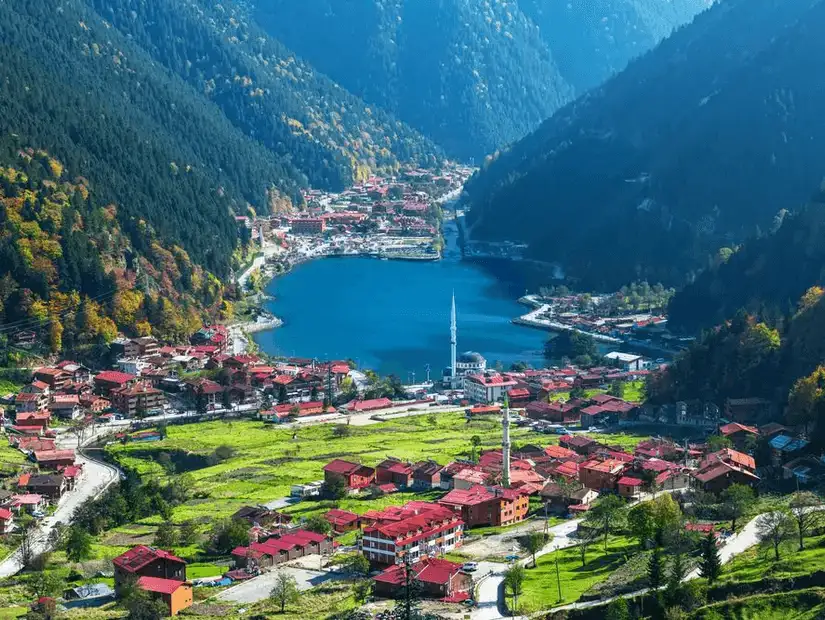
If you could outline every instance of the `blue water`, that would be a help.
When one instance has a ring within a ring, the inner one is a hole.
[[[364,258],[331,258],[308,262],[270,283],[266,292],[275,298],[267,304],[268,309],[286,322],[282,328],[256,334],[255,341],[269,354],[324,359],[355,359],[361,368],[371,368],[382,374],[394,373],[407,383],[414,371],[416,382],[425,379],[425,365],[430,364],[433,378],[439,377],[450,360],[449,330],[451,293],[455,291],[458,322],[458,351],[476,350],[486,357],[490,366],[499,360],[507,367],[516,360],[540,366],[546,333],[509,323],[511,319],[526,312],[526,308],[516,302],[513,292],[478,266],[455,260],[435,262],[386,261]]]

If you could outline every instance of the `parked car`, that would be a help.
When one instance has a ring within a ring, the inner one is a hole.
[[[463,564],[461,570],[465,572],[474,572],[479,569],[478,568],[478,563],[474,562],[468,562]]]

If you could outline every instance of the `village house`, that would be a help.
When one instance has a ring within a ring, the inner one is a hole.
[[[496,372],[487,371],[482,374],[469,374],[464,377],[463,385],[466,398],[472,402],[483,403],[493,403],[502,400],[506,392],[517,384],[515,380],[507,378]]]
[[[136,383],[136,384],[115,388],[110,391],[110,397],[113,408],[128,417],[133,417],[140,413],[145,413],[155,409],[161,409],[166,401],[165,393],[145,383]]]
[[[15,409],[18,413],[32,413],[42,411],[47,409],[49,400],[48,396],[44,394],[20,392],[16,396],[14,401]]]
[[[592,439],[581,435],[565,435],[559,438],[559,446],[572,450],[578,454],[586,456],[596,451],[599,447],[599,443]]]
[[[413,473],[413,467],[410,463],[406,463],[394,458],[387,458],[375,467],[375,479],[378,484],[393,484],[402,489],[404,489],[412,485]]]
[[[412,484],[412,490],[422,491],[441,488],[441,473],[444,468],[434,461],[423,461],[415,464],[412,476],[413,479]]]
[[[137,358],[140,354],[140,347],[138,343],[133,340],[126,338],[117,338],[110,343],[110,350],[115,359],[122,358]]]
[[[644,481],[638,478],[627,476],[623,476],[617,481],[618,495],[627,499],[637,499],[641,497]]]
[[[407,556],[413,562],[432,553],[446,553],[461,545],[463,538],[464,522],[451,510],[438,504],[414,501],[401,507],[391,506],[380,512],[370,515],[375,519],[375,523],[364,528],[362,537],[359,544],[366,558],[376,564],[390,565],[404,562]]]
[[[79,396],[75,394],[56,394],[52,396],[49,406],[50,411],[55,417],[66,420],[75,420],[80,418],[83,414],[80,404]]]
[[[373,468],[339,459],[335,459],[324,467],[324,474],[325,484],[329,484],[335,479],[343,480],[345,486],[351,490],[362,489],[372,484],[375,478],[375,471]]]
[[[582,484],[588,488],[600,491],[611,490],[615,490],[619,479],[628,464],[616,459],[607,459],[605,460],[593,460],[580,464],[579,469],[579,479]]]
[[[771,464],[778,467],[787,462],[798,458],[805,455],[809,450],[810,443],[807,440],[784,433],[776,434],[768,443],[771,451]]]
[[[62,467],[66,467],[74,465],[75,461],[75,451],[72,449],[66,449],[62,450],[40,451],[34,453],[35,461],[42,467],[56,470]]]
[[[360,529],[361,523],[361,517],[357,514],[349,511],[337,509],[331,509],[324,514],[324,518],[329,522],[334,532],[341,534],[350,531]]]
[[[24,432],[31,432],[35,434],[42,434],[49,428],[50,414],[48,411],[27,412],[18,412],[15,417],[15,429]]]
[[[7,508],[0,508],[0,535],[5,535],[13,531],[14,527],[14,516],[12,511]]]
[[[347,410],[356,413],[373,411],[390,408],[394,405],[391,400],[387,398],[379,398],[381,399],[361,400],[357,400],[353,401],[347,405]]]
[[[471,576],[461,571],[462,564],[435,558],[425,557],[408,568],[411,572],[410,580],[418,585],[418,589],[422,596],[453,601],[465,600],[471,596],[473,582]],[[378,596],[392,598],[401,595],[407,582],[406,566],[402,564],[396,564],[388,568],[373,578],[374,584],[374,593]]]
[[[139,545],[113,559],[115,586],[116,590],[129,579],[143,577],[154,577],[174,580],[182,582],[186,582],[186,562],[167,551],[143,545]]]
[[[141,576],[137,581],[137,587],[160,599],[166,607],[168,615],[175,616],[181,611],[189,607],[193,604],[193,595],[192,584],[184,581],[147,576]]]
[[[331,555],[334,546],[332,539],[328,536],[300,529],[274,536],[262,542],[253,542],[247,547],[238,547],[232,551],[231,555],[236,567],[249,569],[258,568],[267,568],[308,555],[316,554]]]
[[[491,477],[490,473],[481,470],[476,468],[466,467],[452,476],[451,482],[453,489],[468,490],[477,485],[485,485],[489,482]]]
[[[137,381],[137,377],[131,374],[114,371],[104,371],[99,373],[95,376],[93,381],[96,389],[102,396],[109,397],[113,390],[133,385]]]
[[[721,426],[719,430],[720,435],[729,439],[734,446],[741,450],[746,448],[747,444],[756,440],[760,434],[756,427],[746,425],[734,422],[728,424]]]
[[[13,494],[9,500],[7,500],[7,504],[11,509],[19,514],[22,510],[30,514],[34,512],[45,510],[47,503],[46,498],[38,494],[28,493],[22,494]]]
[[[725,404],[725,417],[729,420],[745,424],[749,424],[758,423],[772,418],[775,410],[775,406],[771,401],[760,398],[743,398],[735,399],[729,398]]]
[[[243,506],[230,517],[234,520],[242,520],[247,522],[253,526],[259,526],[270,529],[277,528],[290,524],[293,516],[269,509],[264,506]]]
[[[454,489],[438,501],[439,505],[449,508],[464,521],[465,527],[469,528],[481,526],[504,526],[523,521],[529,510],[529,496],[515,489],[504,489],[500,487],[486,487],[479,484],[467,490],[459,489]]]
[[[43,367],[35,370],[33,374],[34,379],[47,384],[53,392],[61,390],[72,378],[69,373],[59,368],[47,367]]]
[[[562,485],[557,482],[548,482],[541,490],[540,495],[544,501],[547,507],[548,513],[559,515],[566,515],[569,511],[571,506],[588,506],[594,502],[598,497],[599,493],[580,484],[569,484]]]
[[[24,474],[18,482],[18,488],[25,489],[26,492],[37,494],[47,498],[51,503],[56,503],[67,489],[67,484],[63,475],[59,473],[53,474],[42,474],[32,475]],[[25,485],[20,483],[25,481]]]
[[[35,379],[21,388],[20,393],[35,394],[41,394],[47,397],[51,395],[51,389],[48,383]]]

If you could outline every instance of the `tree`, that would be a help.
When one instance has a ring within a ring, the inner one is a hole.
[[[809,492],[796,492],[792,497],[789,505],[791,514],[796,522],[796,526],[800,551],[804,550],[804,537],[821,522],[821,511],[822,503],[820,498],[816,494]]]
[[[353,594],[357,602],[362,603],[363,604],[369,597],[372,593],[373,587],[373,583],[372,579],[361,579],[354,584],[353,590]],[[363,557],[360,553],[358,557]],[[371,613],[369,617],[371,619]]]
[[[654,539],[656,532],[656,524],[652,502],[642,502],[632,508],[628,511],[627,520],[628,527],[633,537],[638,540],[640,547],[644,548],[648,543]]]
[[[180,526],[179,536],[180,544],[186,546],[195,544],[198,539],[198,531],[194,522],[190,521],[186,521]]]
[[[324,483],[324,492],[326,496],[332,499],[343,499],[348,493],[348,489],[343,478],[339,476],[333,476]]]
[[[283,384],[279,384],[277,398],[279,404],[285,404],[288,400],[288,396],[286,386]]]
[[[649,586],[652,590],[656,590],[663,585],[664,577],[664,566],[662,552],[659,547],[655,547],[648,561],[647,570],[647,577]]]
[[[545,348],[545,357],[549,360],[555,360],[563,358],[568,358],[574,360],[585,361],[585,357],[591,361],[597,358],[598,352],[595,340],[591,335],[576,331],[564,331],[547,341]]]
[[[166,422],[161,421],[157,426],[157,430],[158,434],[162,440],[166,439],[168,435],[168,431]]]
[[[245,522],[240,520],[227,519],[218,523],[213,529],[211,539],[212,545],[217,552],[227,554],[233,549],[239,546],[245,546],[249,544],[249,539],[248,526]]]
[[[513,611],[518,611],[518,599],[523,592],[523,588],[526,577],[526,572],[523,566],[519,564],[514,564],[506,570],[504,574],[504,583],[505,591],[509,591],[513,599]]]
[[[622,520],[624,515],[625,503],[620,497],[614,495],[610,495],[598,501],[588,513],[586,520],[587,523],[601,532],[604,538],[604,548],[606,553],[607,547],[608,537]]]
[[[531,554],[533,568],[537,568],[536,557],[536,553],[544,547],[546,543],[544,534],[537,532],[531,532],[524,537],[521,544],[526,551]]]
[[[162,600],[153,596],[144,590],[134,587],[127,596],[122,599],[124,607],[128,610],[128,620],[161,620],[165,618],[167,614],[167,609]]]
[[[42,597],[52,597],[59,593],[63,585],[63,580],[54,572],[41,571],[34,574],[30,580],[26,584],[28,590],[31,596],[36,599]]]
[[[684,556],[681,551],[677,551],[674,555],[670,563],[666,588],[665,598],[672,604],[678,604],[679,600],[679,594],[681,590],[683,581],[687,573],[687,567]]]
[[[817,420],[825,407],[825,366],[819,366],[813,373],[798,380],[791,389],[788,399],[787,421],[792,424],[804,424],[806,436],[809,425]]]
[[[753,489],[747,485],[739,484],[733,484],[722,493],[722,499],[725,511],[727,515],[731,520],[731,529],[735,532],[737,520],[746,514],[753,504],[755,500],[755,495]]]
[[[700,562],[700,575],[708,580],[708,584],[713,584],[718,578],[721,572],[721,560],[717,546],[715,532],[710,531],[702,541],[700,548],[701,557]]]
[[[158,528],[155,535],[154,542],[154,546],[164,549],[169,549],[176,545],[178,538],[178,533],[175,527],[168,521],[164,521]]]
[[[670,539],[682,532],[682,513],[678,503],[673,498],[671,494],[663,494],[652,501],[653,514],[657,544],[665,544]]]
[[[597,539],[600,533],[596,530],[591,528],[580,528],[578,535],[578,544],[577,546],[580,556],[581,561],[583,568],[586,564],[586,554],[591,544],[593,544]]]
[[[28,520],[21,521],[20,526],[20,544],[18,550],[21,563],[24,567],[29,567],[34,559],[35,555],[35,539],[34,522],[30,517]]]
[[[338,438],[348,437],[351,433],[351,427],[347,424],[336,424],[333,428],[332,433],[333,437]]]
[[[292,575],[284,572],[279,572],[276,576],[275,585],[270,593],[270,597],[275,600],[280,607],[280,613],[283,614],[287,605],[296,602],[299,597],[299,593],[296,580]]]
[[[620,597],[613,600],[607,607],[605,616],[605,620],[631,620],[631,616],[627,601],[624,597]]]
[[[725,448],[731,447],[731,443],[730,439],[722,435],[711,435],[707,440],[707,444],[708,450],[712,452],[716,452]]]
[[[481,437],[477,435],[473,435],[470,439],[471,447],[471,460],[475,462],[477,459],[476,453],[477,453],[482,443]]]
[[[781,545],[793,534],[794,523],[792,517],[787,513],[781,510],[775,511],[763,514],[758,517],[756,525],[758,538],[763,545],[772,547],[774,553],[775,561],[779,561]]]
[[[330,523],[320,514],[316,514],[309,518],[304,525],[304,529],[320,534],[327,535],[331,532],[332,528]]]
[[[625,383],[621,381],[615,381],[609,386],[608,394],[615,397],[623,399],[625,394]]]
[[[86,530],[77,525],[72,525],[69,530],[66,540],[66,544],[65,548],[67,559],[71,562],[80,562],[90,557],[91,553],[92,537]]]
[[[355,575],[366,577],[369,573],[370,569],[370,563],[362,553],[355,553],[348,557],[343,564],[345,571]]]

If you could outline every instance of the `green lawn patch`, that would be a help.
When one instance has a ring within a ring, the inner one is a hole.
[[[470,437],[477,435],[482,439],[482,449],[500,446],[500,427],[497,420],[480,419],[467,424],[462,413],[438,414],[434,426],[423,416],[415,416],[364,427],[350,427],[350,437],[333,437],[333,425],[318,425],[298,429],[295,440],[292,430],[256,421],[221,421],[184,425],[169,425],[167,440],[147,444],[113,444],[107,449],[124,466],[144,476],[169,476],[157,462],[157,456],[164,452],[191,452],[201,456],[211,455],[218,446],[229,445],[236,451],[233,457],[215,465],[188,472],[195,491],[208,496],[175,508],[174,522],[203,518],[210,520],[230,515],[245,504],[260,504],[288,495],[292,484],[322,479],[324,465],[334,458],[343,458],[374,465],[389,456],[415,461],[429,458],[444,464],[456,458],[470,456]],[[549,437],[524,429],[513,429],[513,442],[547,444]],[[387,496],[360,510],[398,503],[405,498],[400,494]],[[348,510],[347,503],[358,509],[360,500],[343,500],[340,506]]]
[[[538,557],[538,567],[527,569],[523,595],[519,599],[520,613],[532,613],[575,601],[594,584],[607,579],[609,575],[626,561],[627,557],[635,551],[637,543],[628,537],[616,536],[609,539],[606,554],[601,542],[590,547],[586,559],[586,563],[583,567],[578,549],[570,548]],[[556,568],[556,554],[558,554],[558,565],[563,601],[559,602]]]
[[[811,620],[822,617],[825,606],[825,588],[812,588],[790,592],[771,594],[763,594],[731,600],[703,607],[688,616],[693,620]]]
[[[221,566],[209,563],[195,563],[187,565],[187,579],[196,579],[210,577],[221,576],[228,570],[226,566]]]
[[[779,561],[775,563],[772,550],[768,550],[757,547],[753,547],[739,555],[723,567],[720,583],[739,582],[758,582],[767,578],[778,579],[787,579],[809,574],[818,570],[825,570],[825,536],[810,537],[805,540],[806,549],[797,552],[797,544],[795,540],[789,540],[783,547]]]

